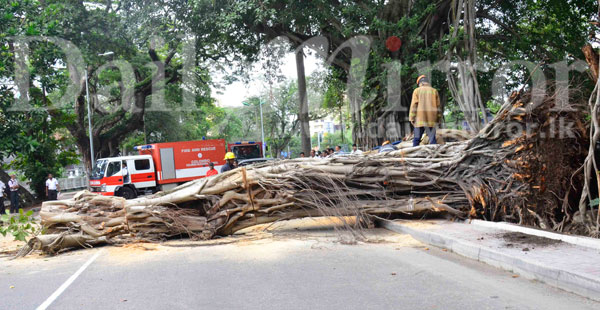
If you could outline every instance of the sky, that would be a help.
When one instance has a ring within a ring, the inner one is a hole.
[[[228,85],[222,84],[223,88],[212,88],[212,95],[217,101],[217,105],[223,107],[237,107],[242,106],[242,101],[251,96],[259,95],[261,91],[267,87],[267,84],[257,78],[264,74],[260,64],[255,64],[252,69],[254,79],[249,83],[238,81]],[[282,62],[281,71],[286,78],[297,80],[297,75],[295,61],[295,55],[292,53],[287,53]],[[315,56],[310,54],[305,56],[305,75],[308,76],[313,72],[318,69],[321,63]],[[212,77],[215,79],[219,80],[222,78],[217,75]]]

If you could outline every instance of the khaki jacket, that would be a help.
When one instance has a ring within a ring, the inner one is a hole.
[[[411,103],[409,115],[410,122],[416,127],[435,127],[441,121],[441,111],[439,95],[436,89],[435,89],[428,84],[423,85],[414,90]]]

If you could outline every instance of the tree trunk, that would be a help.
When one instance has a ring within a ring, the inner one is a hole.
[[[304,59],[303,49],[299,49],[296,53],[296,64],[298,80],[298,91],[299,105],[298,120],[300,124],[301,140],[301,144],[302,150],[307,156],[310,152],[311,146],[310,134],[309,119],[309,115],[307,97],[307,92],[305,72]]]
[[[582,52],[583,52],[590,69],[592,76],[593,81],[597,83],[599,72],[599,58],[598,54],[591,45],[587,44],[582,48]]]
[[[448,50],[447,61],[451,63],[456,63],[457,74],[450,71],[446,72],[449,88],[455,100],[463,112],[466,120],[472,129],[476,132],[482,129],[483,125],[487,123],[485,104],[482,100],[477,79],[477,75],[474,68],[477,57],[475,34],[475,9],[474,0],[458,0],[454,9],[454,14],[452,19],[454,30],[450,36],[456,41],[459,34],[460,23],[462,22],[465,30],[463,36],[464,46],[457,44],[453,46]],[[466,59],[463,59],[462,54],[466,54]]]

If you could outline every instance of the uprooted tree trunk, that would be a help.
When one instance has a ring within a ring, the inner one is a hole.
[[[105,197],[81,191],[73,200],[47,202],[41,207],[42,222],[49,234],[33,238],[22,254],[35,249],[53,253],[65,248],[103,243],[120,243],[138,240],[158,240],[178,236],[206,239],[229,234],[249,226],[280,220],[311,216],[356,216],[367,221],[370,216],[387,217],[391,215],[424,211],[442,211],[460,217],[480,218],[493,221],[501,220],[562,231],[586,229],[583,223],[573,222],[573,215],[577,210],[577,199],[580,192],[574,185],[580,183],[581,174],[573,176],[582,163],[585,146],[584,129],[579,122],[581,115],[576,111],[553,111],[554,99],[548,98],[536,104],[530,102],[530,94],[514,95],[503,107],[495,119],[474,138],[468,141],[406,148],[388,153],[320,159],[306,158],[280,161],[262,166],[237,169],[215,176],[186,183],[171,191],[127,201],[117,197]],[[565,122],[576,125],[556,128]]]

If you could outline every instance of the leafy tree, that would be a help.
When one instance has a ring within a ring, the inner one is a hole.
[[[66,165],[78,163],[76,151],[72,146],[72,139],[68,132],[62,129],[65,123],[71,122],[71,119],[63,117],[52,117],[44,108],[43,97],[40,90],[36,88],[31,89],[32,98],[31,103],[36,108],[28,111],[9,111],[13,101],[11,88],[4,84],[0,89],[0,160],[7,158],[12,158],[11,167],[22,172],[26,178],[31,181],[30,186],[39,198],[43,198],[45,191],[45,180],[49,173],[59,176],[62,170]],[[27,195],[25,188],[19,191]],[[28,196],[26,200],[31,200]]]
[[[184,52],[186,44],[192,44],[185,40],[186,28],[173,25],[171,6],[164,5],[167,1],[132,1],[113,1],[30,1],[12,2],[10,6],[3,6],[0,12],[5,19],[2,24],[2,32],[12,36],[51,36],[70,41],[82,52],[83,59],[88,65],[88,82],[91,94],[94,152],[96,158],[119,154],[119,143],[129,135],[144,128],[145,112],[165,100],[159,92],[176,83],[180,94],[167,107],[180,107],[191,96],[202,95],[202,88],[206,86],[207,72],[199,69],[199,58]],[[87,129],[87,118],[85,92],[80,92],[73,102],[62,102],[58,101],[67,91],[70,79],[78,79],[69,70],[56,64],[66,63],[65,52],[55,45],[37,40],[30,44],[30,64],[27,68],[30,81],[40,81],[43,90],[42,94],[52,117],[59,119],[68,118],[73,121],[64,124],[72,136],[86,164],[90,167],[89,140]],[[0,46],[8,47],[8,54],[0,68],[10,68],[15,54],[13,40],[4,35],[0,40]],[[129,62],[133,69],[133,77],[128,77],[122,68],[101,66],[109,60]],[[14,81],[14,72],[5,69],[2,78]],[[193,110],[205,101],[195,100],[191,102]],[[107,58],[98,54],[109,51],[115,54]],[[182,76],[187,65],[189,78]],[[85,81],[81,80],[82,89]]]
[[[263,111],[265,138],[273,157],[279,157],[280,152],[285,149],[293,138],[298,135],[298,117],[297,113],[298,109],[297,98],[298,94],[297,89],[297,83],[291,79],[282,83],[273,89],[266,91],[259,97],[253,97],[245,100],[253,105],[258,106],[259,102],[263,101]]]

